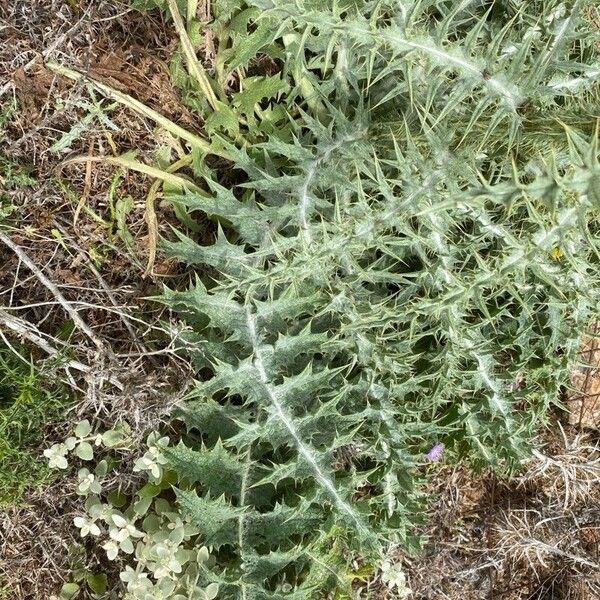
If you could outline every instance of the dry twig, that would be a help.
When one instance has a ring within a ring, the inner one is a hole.
[[[26,339],[53,357],[59,357],[59,351],[46,341],[37,329],[31,323],[10,314],[0,308],[0,322],[23,338]],[[70,360],[65,364],[65,368],[72,368],[81,372],[88,374],[93,371],[91,367],[75,360]],[[109,375],[106,380],[123,392],[124,389],[123,385],[119,380]]]
[[[99,351],[111,357],[112,352],[87,324],[83,320],[79,314],[69,303],[57,287],[35,264],[24,250],[19,246],[6,234],[0,231],[0,240],[14,252],[18,257],[34,274],[38,279],[54,296],[73,321],[74,325],[83,333],[95,344]]]

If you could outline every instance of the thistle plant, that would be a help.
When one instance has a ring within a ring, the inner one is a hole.
[[[122,95],[111,96],[146,115],[189,144],[190,152],[162,172],[131,160],[111,162],[156,176],[170,186],[169,198],[188,230],[199,230],[193,217],[206,214],[215,224],[214,243],[198,243],[191,234],[175,231],[162,249],[197,270],[188,291],[166,289],[160,300],[177,311],[189,327],[179,335],[198,373],[197,385],[175,415],[188,428],[180,443],[160,450],[166,465],[178,475],[175,490],[178,507],[218,558],[214,569],[199,569],[203,585],[219,584],[219,598],[244,600],[305,599],[336,589],[337,597],[352,597],[352,584],[384,565],[389,583],[404,589],[404,577],[384,559],[391,544],[416,549],[415,529],[424,502],[423,483],[436,460],[468,460],[474,465],[514,470],[529,453],[531,440],[558,397],[585,325],[598,304],[598,212],[600,207],[597,116],[600,61],[582,0],[541,0],[492,3],[474,0],[349,1],[215,0],[213,30],[219,41],[212,73],[204,70],[193,51],[200,25],[194,22],[194,3],[153,2],[170,11],[183,45],[173,69],[186,101],[206,122],[207,137],[201,139]],[[246,70],[264,59],[276,66],[276,74],[248,75]],[[195,181],[172,174],[191,165]]]
[[[586,323],[597,304],[598,137],[593,125],[580,126],[596,92],[600,73],[579,2],[507,3],[501,8],[477,2],[375,2],[343,3],[260,1],[247,3],[262,10],[257,27],[270,22],[291,91],[283,100],[289,124],[250,144],[219,134],[211,138],[236,169],[237,185],[223,185],[217,173],[204,176],[204,191],[186,190],[170,199],[189,214],[204,213],[218,223],[214,244],[201,245],[182,233],[163,245],[169,254],[199,268],[189,291],[167,290],[162,298],[192,326],[185,338],[201,378],[178,414],[188,427],[186,443],[165,452],[172,468],[195,489],[179,489],[177,500],[211,545],[225,556],[222,573],[209,573],[226,598],[305,598],[330,587],[351,596],[350,556],[377,567],[393,542],[414,548],[413,528],[418,520],[424,464],[448,456],[511,470],[529,453],[529,442],[557,397]]]

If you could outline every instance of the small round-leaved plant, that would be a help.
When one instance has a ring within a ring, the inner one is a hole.
[[[77,424],[73,435],[43,452],[51,467],[65,471],[76,460],[84,461],[91,467],[95,457],[97,461],[93,469],[84,467],[78,469],[75,491],[84,501],[81,512],[73,520],[82,538],[95,537],[110,561],[118,561],[123,566],[119,576],[125,600],[211,600],[217,596],[218,585],[207,581],[202,572],[211,564],[209,549],[198,540],[198,529],[179,513],[177,507],[160,494],[171,487],[164,479],[166,460],[161,450],[169,446],[169,438],[152,431],[147,438],[145,454],[133,461],[132,471],[146,481],[131,496],[125,496],[110,489],[109,477],[114,467],[133,451],[128,426],[122,425],[101,434],[93,434],[90,422],[85,420]],[[106,455],[99,461],[98,455]]]

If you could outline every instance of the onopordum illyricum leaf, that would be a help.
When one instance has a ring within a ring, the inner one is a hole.
[[[229,159],[227,173],[204,171],[203,194],[187,191],[170,198],[182,213],[208,216],[215,224],[214,243],[196,242],[191,233],[176,233],[162,244],[167,253],[192,265],[198,275],[187,291],[166,289],[162,298],[191,326],[182,335],[199,376],[196,387],[176,413],[189,428],[182,444],[165,452],[178,474],[178,504],[224,559],[205,579],[218,584],[224,599],[315,598],[323,588],[350,589],[352,556],[378,566],[390,542],[411,547],[423,500],[422,483],[433,462],[467,457],[473,464],[515,469],[559,392],[585,324],[598,303],[598,134],[589,121],[600,74],[594,36],[586,25],[582,2],[510,2],[497,7],[475,2],[290,2],[286,0],[252,0],[247,7],[259,10],[248,31],[264,33],[252,52],[271,52],[284,66],[275,74],[249,77],[231,97],[226,119],[210,118],[212,137]],[[265,128],[276,105],[287,115],[284,128]],[[219,28],[237,13],[233,8],[219,22]]]

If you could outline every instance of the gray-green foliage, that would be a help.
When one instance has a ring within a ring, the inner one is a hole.
[[[232,167],[204,171],[207,195],[189,192],[172,199],[189,212],[207,214],[219,224],[214,243],[203,246],[181,233],[165,245],[170,254],[198,267],[198,277],[188,291],[167,291],[163,298],[192,326],[184,335],[199,375],[195,390],[179,412],[189,431],[181,445],[165,452],[180,479],[177,495],[181,508],[198,526],[205,543],[216,550],[221,570],[206,573],[206,580],[219,583],[223,599],[309,598],[332,586],[350,595],[348,558],[358,555],[374,564],[392,541],[411,547],[422,500],[423,454],[434,442],[443,441],[452,457],[467,456],[474,464],[514,468],[558,394],[583,329],[598,300],[597,220],[600,200],[596,119],[600,63],[582,1],[336,1],[252,0],[247,7],[260,10],[253,31],[271,32],[251,49],[282,59],[286,95],[261,91],[242,113],[242,136],[223,137],[237,127],[214,127],[212,141],[226,152]],[[261,117],[275,109],[260,102],[267,97],[278,98],[289,118],[275,127],[260,130]],[[214,10],[232,21],[240,10],[221,0]]]

